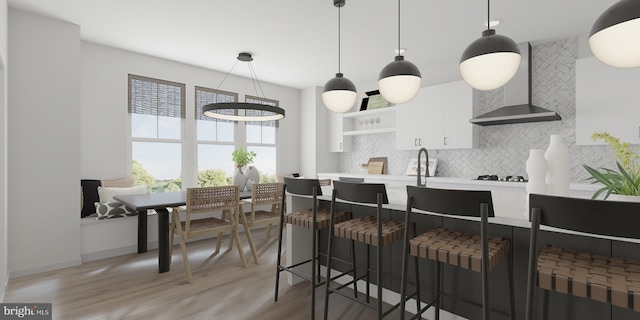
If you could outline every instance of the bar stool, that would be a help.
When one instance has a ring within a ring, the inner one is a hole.
[[[382,247],[390,245],[394,241],[402,239],[405,228],[402,221],[382,219],[382,204],[388,204],[386,189],[384,184],[360,183],[334,181],[331,205],[331,220],[329,226],[328,254],[326,279],[333,280],[347,273],[342,273],[330,279],[333,243],[334,237],[350,239],[352,246],[356,240],[367,245],[367,273],[358,277],[357,273],[355,255],[352,255],[353,273],[353,280],[337,287],[331,287],[331,281],[326,282],[324,309],[324,320],[328,319],[330,293],[335,293],[376,310],[378,319],[381,319],[399,307],[400,302],[383,312],[382,279]],[[336,219],[335,208],[337,199],[357,203],[377,205],[376,216],[366,216],[355,218],[339,223],[334,223]],[[340,290],[352,284],[357,293],[356,282],[364,277],[367,281],[366,294],[366,301],[348,295]],[[377,296],[377,304],[374,306],[369,303],[370,272],[376,272]],[[376,270],[371,270],[369,263],[370,245],[377,248]]]
[[[480,217],[480,234],[470,233],[449,229],[441,227],[427,231],[412,239],[405,235],[405,240],[401,292],[401,308],[405,307],[406,302],[407,268],[407,260],[409,255],[413,256],[415,260],[422,258],[436,261],[435,280],[435,298],[424,307],[419,310],[411,319],[419,318],[428,309],[434,305],[436,318],[439,319],[439,310],[443,296],[463,300],[442,291],[442,264],[445,263],[481,273],[482,279],[482,296],[483,320],[490,320],[489,288],[488,273],[503,260],[506,260],[508,272],[509,308],[510,319],[515,319],[514,289],[513,278],[512,253],[509,239],[488,236],[488,217],[494,217],[493,205],[490,191],[461,190],[454,190],[407,186],[407,209],[405,219],[405,225],[409,225],[411,221],[412,209],[420,210],[450,215]],[[462,300],[477,305],[481,305],[471,301]],[[403,313],[400,319],[404,319]]]
[[[282,209],[281,213],[276,272],[275,301],[278,301],[280,273],[284,271],[288,272],[311,282],[311,319],[315,319],[315,288],[325,283],[320,281],[320,268],[318,254],[327,256],[318,252],[317,238],[320,231],[329,227],[330,217],[330,211],[325,208],[317,209],[317,196],[322,195],[321,185],[319,179],[297,179],[284,177],[284,192],[288,192],[292,194],[312,197],[312,207],[307,209],[286,213]],[[312,254],[310,259],[286,266],[281,264],[282,238],[283,227],[285,223],[312,230],[311,236],[312,246]],[[343,211],[335,213],[335,222],[341,222],[350,218],[350,213]],[[311,270],[310,276],[306,276],[295,269],[298,267],[306,264],[310,262]],[[283,207],[285,197],[283,193]]]
[[[531,226],[526,310],[525,319],[534,319],[534,307],[536,286],[544,290],[544,317],[548,319],[549,307],[549,294],[551,290],[562,293],[590,299],[640,312],[640,261],[605,256],[582,252],[549,243],[540,250],[540,225],[561,229],[608,236],[639,239],[638,225],[640,210],[640,203],[595,200],[531,194],[529,203],[531,210]]]

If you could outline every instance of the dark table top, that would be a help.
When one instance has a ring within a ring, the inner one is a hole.
[[[128,207],[136,211],[159,208],[182,206],[186,204],[186,191],[180,191],[176,192],[154,193],[132,195],[115,196],[114,200],[124,203]],[[239,195],[240,199],[246,199],[251,198],[252,192],[250,191],[241,191]]]

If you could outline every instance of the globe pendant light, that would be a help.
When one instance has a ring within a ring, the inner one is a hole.
[[[330,111],[338,113],[343,113],[351,109],[355,102],[357,94],[355,85],[340,72],[340,8],[345,5],[346,0],[333,0],[334,6],[338,7],[338,73],[336,73],[336,77],[328,81],[323,88],[322,99],[324,104]]]
[[[400,0],[398,0],[398,56],[395,57],[394,61],[386,65],[379,74],[378,83],[379,90],[382,96],[388,101],[395,104],[405,103],[414,98],[421,86],[421,74],[418,68],[411,62],[404,60],[404,56],[401,55],[400,40]]]
[[[640,0],[621,0],[603,12],[595,22],[591,30],[589,38],[589,45],[593,54],[602,62],[610,66],[622,68],[640,67]]]
[[[519,67],[521,58],[520,52],[516,43],[511,39],[505,36],[496,34],[494,29],[491,29],[488,25],[488,29],[482,32],[482,37],[471,43],[463,52],[460,62],[460,71],[465,82],[475,89],[482,90],[492,90],[502,86],[512,79]],[[487,22],[491,21],[489,16],[490,4],[489,0],[487,2]]]

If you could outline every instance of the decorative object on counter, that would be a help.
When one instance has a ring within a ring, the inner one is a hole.
[[[620,142],[619,138],[612,136],[607,132],[596,132],[592,134],[593,141],[602,140],[608,144],[613,149],[618,171],[612,170],[607,168],[603,168],[599,171],[587,165],[582,164],[585,169],[591,176],[588,180],[592,180],[592,183],[599,183],[604,185],[593,194],[592,199],[595,199],[606,191],[604,195],[604,200],[616,195],[629,196],[635,196],[640,202],[640,147],[633,152],[628,142]]]
[[[409,159],[409,163],[406,171],[406,175],[411,176],[416,176],[418,167],[418,158]],[[429,158],[429,176],[434,177],[436,171],[438,160],[437,158]],[[421,159],[421,172],[426,172],[427,164],[427,159]]]
[[[526,185],[526,200],[525,217],[529,218],[529,194],[533,193],[540,194],[547,194],[548,188],[546,181],[546,176],[548,169],[548,163],[545,157],[545,150],[541,149],[530,149],[530,155],[526,163],[526,170],[529,180]]]
[[[372,174],[388,174],[388,161],[387,157],[373,157],[369,159],[367,164],[364,164],[361,166],[367,169],[367,173]]]
[[[214,101],[203,106],[203,115],[216,119],[236,121],[271,121],[285,118],[285,110],[276,105],[271,105],[255,102],[219,101]],[[260,89],[262,98],[265,98],[262,88],[251,63],[253,61],[252,54],[247,52],[242,52],[238,54],[236,62],[223,78],[216,90],[219,89],[224,81],[234,68],[238,61],[248,62],[250,74],[256,89],[256,96],[258,96],[258,88]],[[241,115],[236,111],[242,110],[246,111]]]
[[[340,38],[341,23],[340,8],[346,4],[346,0],[333,0],[334,6],[338,8],[338,72],[335,77],[328,81],[324,86],[322,95],[322,99],[325,105],[330,111],[338,113],[343,113],[351,109],[356,101],[357,93],[356,88],[352,81],[344,77],[340,70],[340,56],[341,36]]]
[[[591,29],[589,39],[589,45],[594,56],[602,62],[613,67],[624,68],[640,67],[640,1],[634,0],[621,0],[609,8],[598,17]]]
[[[545,180],[548,186],[547,194],[559,196],[569,196],[569,154],[561,135],[551,135],[549,147],[545,150],[545,158],[548,164],[548,168]]]
[[[400,0],[398,0],[398,46],[397,55],[392,62],[386,65],[380,72],[378,80],[378,85],[380,92],[384,97],[388,101],[395,104],[405,103],[414,98],[418,92],[421,86],[421,74],[416,65],[408,61],[404,60],[403,50],[400,46]]]
[[[369,162],[367,166],[367,173],[370,174],[382,174],[384,167],[384,163],[382,162]]]
[[[249,164],[253,163],[256,153],[252,151],[246,151],[241,147],[236,149],[232,152],[232,156],[233,160],[236,164],[237,169],[234,174],[232,178],[232,184],[238,185],[241,191],[245,190],[247,182],[249,179],[245,173],[248,170],[244,168]],[[258,175],[258,181],[254,181],[254,183],[259,182],[259,175],[256,168],[256,172]]]
[[[511,80],[516,73],[520,65],[521,56],[520,51],[516,43],[511,39],[502,35],[497,35],[494,29],[487,23],[487,30],[482,32],[482,37],[471,43],[464,51],[460,60],[460,72],[465,82],[475,89],[480,90],[491,90],[499,88]],[[490,1],[487,1],[487,22],[491,21],[490,18]]]

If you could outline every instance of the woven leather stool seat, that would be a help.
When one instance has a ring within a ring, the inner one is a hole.
[[[298,226],[309,229],[313,229],[313,213],[312,209],[303,210],[289,213],[288,212],[285,216],[286,223]],[[325,208],[321,208],[317,210],[316,222],[317,220],[317,229],[320,230],[329,227],[330,219],[330,211]],[[334,219],[335,223],[339,223],[350,219],[350,212],[341,211],[335,213]]]
[[[624,308],[629,308],[640,312],[640,261],[606,257],[592,254],[584,253],[558,247],[545,247],[541,252],[538,258],[538,286],[547,290],[554,290],[565,294],[569,294],[615,305]]]
[[[334,226],[334,235],[345,238],[358,241],[375,246],[378,246],[377,231],[377,224],[376,217],[372,216],[365,216],[345,221]],[[382,220],[382,245],[385,246],[396,240],[402,239],[404,230],[404,224],[402,221]]]
[[[426,258],[454,265],[477,272],[482,272],[481,238],[480,235],[451,230],[440,227],[426,232],[410,240],[410,254],[422,258]],[[509,251],[510,243],[508,239],[497,237],[491,237],[488,239],[489,245],[489,271],[499,264],[507,255]]]

